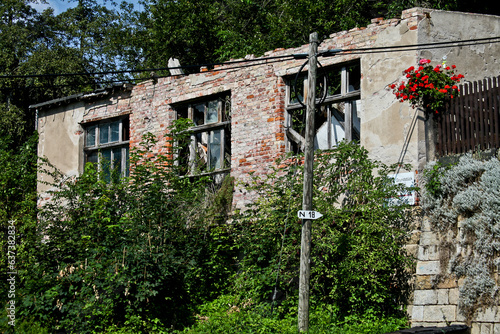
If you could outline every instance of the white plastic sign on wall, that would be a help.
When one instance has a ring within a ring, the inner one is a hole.
[[[415,187],[415,173],[411,172],[406,173],[401,173],[389,175],[389,177],[394,178],[394,184],[403,184],[407,187]],[[403,202],[410,205],[415,205],[416,199],[416,191],[408,191],[406,192],[401,192],[398,199],[391,199],[390,202],[391,205],[397,205],[399,201]]]

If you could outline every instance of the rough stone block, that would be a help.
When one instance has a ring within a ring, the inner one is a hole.
[[[492,334],[493,330],[493,324],[487,323],[482,323],[480,329],[480,334]]]
[[[444,305],[448,305],[449,303],[449,289],[438,289],[437,292],[437,304]]]
[[[454,288],[449,290],[449,304],[456,305],[458,304],[459,296],[459,292],[458,288]]]
[[[427,289],[431,289],[432,287],[431,276],[429,275],[418,275],[417,277],[416,275],[415,285],[415,289],[425,290]]]
[[[439,241],[437,237],[436,233],[432,232],[428,231],[430,232],[422,232],[421,234],[420,241],[420,245],[422,246],[439,245]]]
[[[456,306],[452,305],[432,305],[428,306],[424,306],[424,319],[427,321],[443,322],[447,321],[451,322],[456,321]]]
[[[500,334],[500,323],[495,323],[494,325],[493,334]]]
[[[449,289],[458,287],[458,283],[457,282],[454,278],[449,278],[449,277],[444,279],[437,284],[437,288],[442,289]]]
[[[497,312],[496,308],[488,308],[478,312],[476,319],[480,322],[495,322],[497,319]]]
[[[425,246],[420,245],[419,247],[418,254],[418,259],[422,261],[437,260],[439,260],[439,257],[438,246],[434,245],[423,245]]]
[[[480,327],[481,327],[479,323],[472,323],[471,326],[471,334],[481,334],[480,331]]]
[[[414,293],[414,305],[428,305],[437,304],[438,299],[437,292],[436,290],[415,290]]]
[[[418,261],[417,263],[417,267],[416,271],[417,275],[432,275],[439,274],[440,272],[440,265],[439,261]]]
[[[418,306],[414,305],[412,311],[412,322],[416,321],[420,321],[420,322],[424,320],[424,306]]]

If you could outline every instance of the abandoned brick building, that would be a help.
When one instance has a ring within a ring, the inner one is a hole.
[[[250,173],[265,174],[278,156],[286,152],[300,149],[303,141],[300,113],[303,107],[295,97],[304,93],[302,84],[307,74],[296,75],[305,59],[296,59],[291,55],[307,53],[308,45],[292,49],[276,49],[259,58],[251,56],[188,75],[177,75],[146,81],[136,85],[120,85],[89,93],[84,93],[35,105],[39,138],[38,152],[68,176],[81,174],[86,162],[96,162],[102,157],[109,159],[125,176],[128,172],[128,153],[140,142],[143,135],[150,132],[160,139],[152,154],[165,154],[167,128],[177,118],[189,118],[194,122],[191,151],[186,153],[190,173],[230,174],[243,182]],[[331,84],[317,114],[315,148],[328,149],[343,139],[357,139],[369,152],[372,157],[385,163],[405,162],[412,165],[415,171],[421,170],[428,161],[435,159],[433,140],[422,112],[398,101],[388,86],[401,80],[404,70],[422,58],[431,59],[433,63],[455,64],[469,82],[500,75],[500,44],[485,39],[500,36],[500,17],[494,16],[413,8],[403,12],[400,19],[373,19],[369,26],[331,34],[319,46],[320,51],[339,49],[344,50],[334,56],[318,58]],[[443,292],[448,294],[445,302],[427,300],[409,309],[414,325],[443,323],[442,313],[436,311],[439,307],[449,313],[446,320],[460,322],[453,287]],[[244,190],[235,193],[235,205],[241,206],[252,199]],[[48,186],[40,183],[38,190],[42,201]],[[500,314],[495,313],[485,323],[500,322]],[[433,273],[417,269],[417,275],[429,275]],[[418,239],[413,247],[418,250]],[[47,176],[39,174],[40,181]]]

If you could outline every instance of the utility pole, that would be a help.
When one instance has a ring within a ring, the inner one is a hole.
[[[316,83],[318,40],[318,34],[315,32],[310,35],[308,81],[307,85],[306,106],[305,152],[304,171],[303,200],[302,210],[312,210],[313,184],[314,143],[315,125],[315,102],[316,98],[315,93]],[[309,292],[310,270],[311,227],[312,219],[302,219],[302,226],[300,262],[299,285],[298,325],[299,332],[304,332],[308,331],[309,319]]]

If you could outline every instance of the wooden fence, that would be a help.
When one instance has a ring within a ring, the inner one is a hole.
[[[436,153],[440,156],[444,156],[454,154],[459,154],[473,151],[500,148],[500,141],[499,137],[500,131],[500,115],[499,111],[500,101],[500,77],[489,78],[479,81],[464,84],[459,86],[460,92],[460,96],[451,100],[446,111],[436,119],[437,130],[436,147]]]

